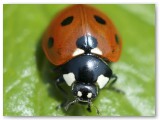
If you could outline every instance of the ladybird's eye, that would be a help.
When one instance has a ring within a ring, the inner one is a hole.
[[[119,43],[119,38],[117,34],[115,34],[115,40],[118,45]]]
[[[94,15],[95,20],[99,23],[104,25],[105,23],[106,25],[106,21],[102,18],[100,16]]]
[[[51,48],[53,46],[54,42],[53,36],[52,38],[51,36],[48,40],[48,48]]]
[[[71,24],[73,20],[73,16],[72,16],[65,18],[61,23],[62,26],[65,26]]]

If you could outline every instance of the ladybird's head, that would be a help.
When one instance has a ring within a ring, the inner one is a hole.
[[[98,92],[98,87],[97,89],[96,85],[92,84],[89,84],[78,82],[74,84],[72,88],[73,95],[80,101],[78,102],[88,102],[95,98],[97,96]]]
[[[93,105],[92,100],[93,99],[97,96],[98,92],[98,87],[96,85],[92,84],[88,84],[80,82],[77,82],[73,84],[72,89],[73,95],[75,96],[75,100],[72,101],[67,104],[65,108],[66,110],[70,107],[69,106],[75,103],[80,103],[85,104],[83,103],[88,104],[88,107],[87,109],[90,113],[91,111],[91,104],[96,110],[98,115],[99,113],[99,111],[97,107]]]

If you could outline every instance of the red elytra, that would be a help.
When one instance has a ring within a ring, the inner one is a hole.
[[[110,62],[116,62],[119,58],[121,53],[122,45],[122,41],[114,25],[110,19],[104,14],[98,10],[90,6],[86,5],[74,5],[65,9],[61,12],[60,12],[56,18],[52,20],[44,35],[42,43],[42,46],[45,53],[50,62],[55,65],[61,65],[72,59],[74,57],[73,54],[77,48],[76,43],[77,39],[81,37],[86,35],[90,35],[96,38],[98,43],[97,47],[102,53],[101,55],[97,55],[99,56],[106,60]]]

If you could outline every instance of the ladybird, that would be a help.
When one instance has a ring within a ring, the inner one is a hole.
[[[75,99],[66,103],[62,103],[60,107],[64,107],[67,111],[70,105],[77,103],[86,103],[88,106],[87,110],[91,112],[91,105],[93,105],[92,101],[98,96],[100,89],[104,88],[109,82],[111,79],[110,87],[117,80],[117,76],[111,71],[110,65],[112,62],[116,62],[120,58],[122,47],[122,41],[114,25],[108,16],[107,16],[98,10],[90,6],[86,5],[74,5],[67,8],[58,14],[55,19],[52,20],[43,37],[42,44],[43,50],[47,58],[52,64],[58,68],[57,74],[59,74],[58,78],[55,81],[56,85],[68,99],[64,88],[62,88],[61,84],[64,83],[71,88],[71,93]],[[98,108],[96,113],[99,113]]]

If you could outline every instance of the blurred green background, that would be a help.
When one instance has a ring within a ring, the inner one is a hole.
[[[4,116],[68,116],[72,115],[87,116],[97,115],[94,108],[92,113],[86,112],[86,106],[77,105],[73,106],[66,112],[60,109],[55,111],[56,106],[60,104],[63,98],[61,97],[56,97],[58,93],[52,85],[43,79],[47,79],[46,70],[43,64],[47,64],[39,45],[42,35],[52,19],[58,12],[69,5],[15,5],[5,4],[3,7],[4,11],[3,15],[4,25],[4,40],[3,44],[4,48],[3,54],[4,62],[4,85],[3,83],[4,99],[3,111]],[[155,116],[155,5],[129,5],[92,5],[107,14],[115,24],[123,39],[123,49],[121,57],[118,62],[113,64],[113,70],[118,76],[118,80],[115,86],[125,91],[126,95],[119,94],[105,89],[102,90],[94,103],[99,109],[102,116]]]

